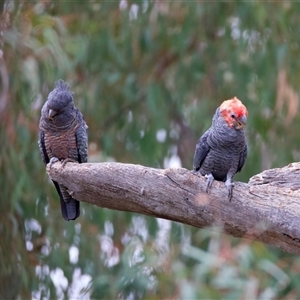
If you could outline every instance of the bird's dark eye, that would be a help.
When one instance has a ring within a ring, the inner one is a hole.
[[[234,120],[235,118],[235,114],[231,114],[231,116]]]

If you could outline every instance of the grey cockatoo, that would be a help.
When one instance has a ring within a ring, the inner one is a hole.
[[[87,162],[88,154],[87,146],[88,146],[87,126],[82,114],[74,105],[73,96],[67,84],[63,80],[59,80],[56,85],[53,91],[49,93],[48,98],[43,107],[41,112],[41,116],[39,126],[39,135],[38,142],[42,158],[45,165],[56,160],[66,161],[69,160],[81,163]],[[78,201],[68,194],[66,187],[53,181],[60,198],[61,208],[62,214],[65,220],[75,220],[80,215],[80,206]]]
[[[232,179],[235,174],[241,170],[245,162],[247,154],[247,145],[244,130],[244,126],[246,125],[248,113],[247,109],[238,98],[234,97],[234,98],[223,102],[217,109],[213,117],[211,126],[201,137],[197,143],[193,163],[194,171],[198,171],[207,178],[206,193],[208,191],[214,179],[225,182],[225,185],[228,191],[229,200],[231,200],[233,184]]]

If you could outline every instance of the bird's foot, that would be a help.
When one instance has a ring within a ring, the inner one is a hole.
[[[211,187],[212,183],[214,180],[214,178],[212,174],[210,173],[211,174],[206,174],[205,177],[207,180],[206,187],[205,191],[206,191],[207,194],[210,187]]]
[[[50,160],[50,166],[49,164],[51,170],[52,165],[60,160],[56,157],[52,157]]]
[[[194,170],[191,170],[192,173],[197,176],[199,173],[199,172],[193,169]]]
[[[230,178],[226,180],[225,183],[226,188],[228,192],[228,200],[231,201],[233,188],[234,187],[234,183],[230,181],[232,180]]]
[[[62,167],[64,167],[68,162],[77,163],[79,162],[71,158],[67,158],[63,160],[62,161]]]

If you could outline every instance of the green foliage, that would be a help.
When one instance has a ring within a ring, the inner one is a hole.
[[[247,135],[249,142],[249,155],[242,173],[234,178],[246,181],[253,175],[266,168],[279,167],[300,159],[299,149],[300,137],[297,128],[300,122],[297,112],[299,104],[299,4],[287,1],[275,3],[254,1],[250,2],[144,1],[41,1],[5,2],[2,12],[0,49],[4,52],[0,62],[1,87],[0,92],[0,161],[1,211],[0,234],[0,298],[55,298],[90,297],[100,299],[160,299],[164,298],[189,299],[212,298],[296,298],[299,293],[299,259],[273,248],[241,239],[233,239],[222,235],[219,229],[208,231],[127,213],[105,210],[84,203],[79,221],[68,223],[62,220],[56,191],[46,175],[37,146],[37,131],[41,107],[58,78],[68,81],[74,94],[76,105],[82,110],[89,127],[90,161],[114,161],[134,163],[163,168],[170,157],[178,156],[183,167],[190,169],[196,140],[210,125],[212,114],[222,101],[237,95],[249,109]],[[79,281],[86,282],[80,289]]]

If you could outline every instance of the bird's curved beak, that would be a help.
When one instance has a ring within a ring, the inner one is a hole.
[[[49,109],[49,114],[48,115],[49,119],[51,119],[52,121],[53,117],[57,114],[57,111],[52,109]]]
[[[246,125],[247,121],[247,117],[248,116],[244,115],[242,117],[237,120],[237,128],[240,129],[244,127]]]

